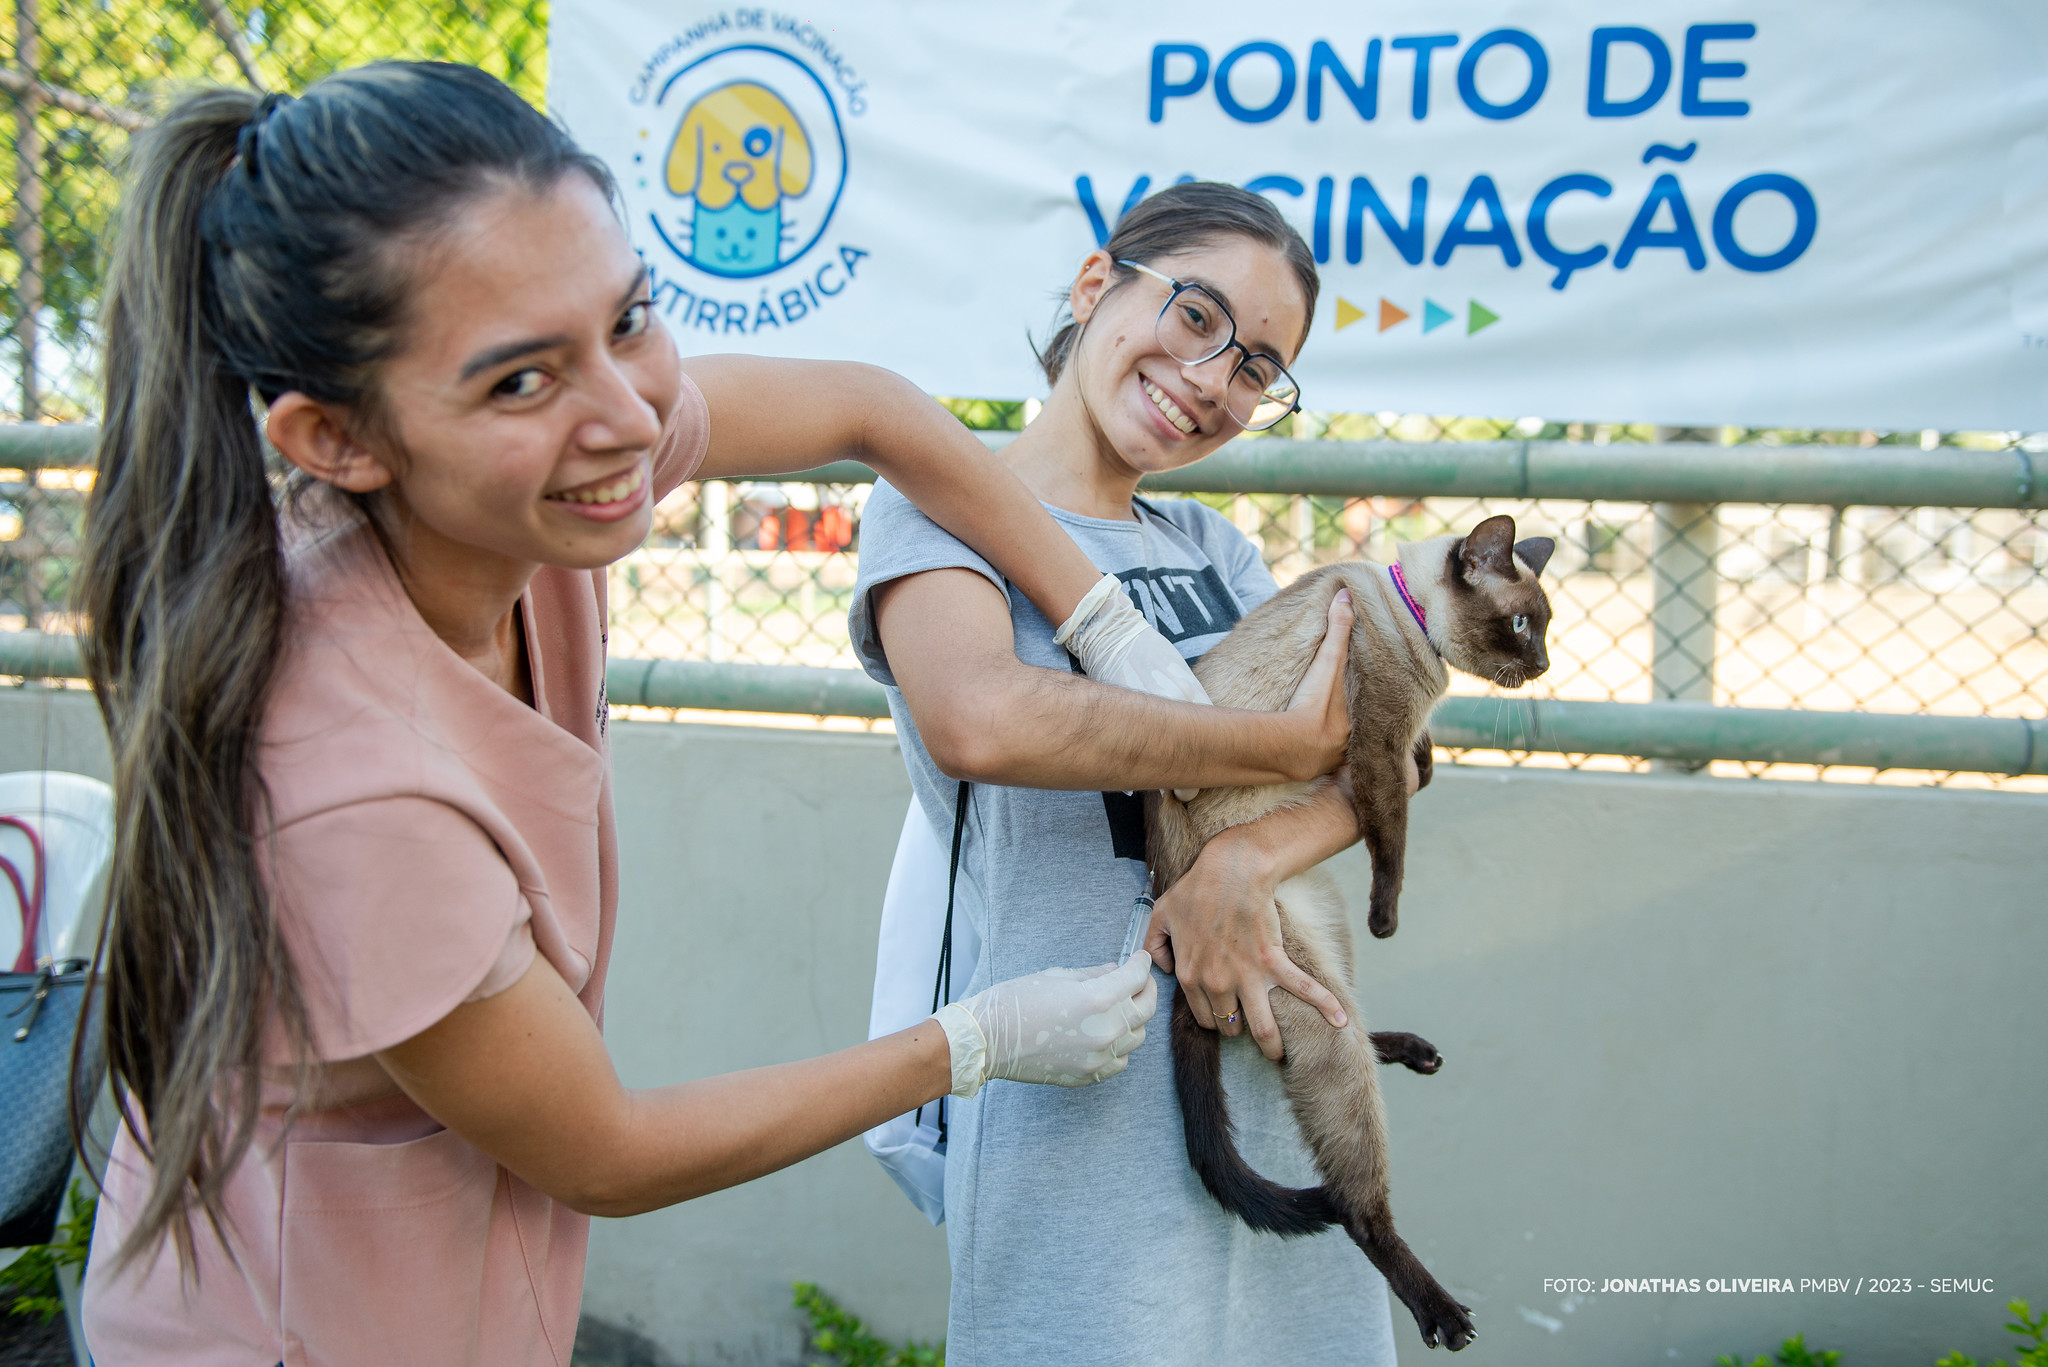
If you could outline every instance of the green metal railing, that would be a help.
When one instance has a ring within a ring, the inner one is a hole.
[[[1996,451],[1807,445],[1729,447],[1692,443],[1596,445],[1567,441],[1357,442],[1262,438],[1238,440],[1192,467],[1144,477],[1140,489],[1157,492],[1600,500],[1654,503],[1787,503],[1832,506],[1918,506],[2048,509],[2048,458],[2039,463],[2024,449]],[[786,482],[866,483],[875,477],[867,467],[849,460],[781,479]],[[998,448],[1014,434],[985,432],[984,439]]]
[[[1612,703],[1455,696],[1442,701],[1430,722],[1434,743],[1446,747],[1639,756],[1690,762],[1722,760],[2010,774],[2048,774],[2048,719],[1977,718],[1732,708],[1689,703]],[[883,688],[859,671],[696,662],[620,660],[608,667],[608,694],[613,704],[878,718],[890,715]]]
[[[0,465],[23,469],[38,469],[51,466],[77,467],[92,464],[99,433],[98,427],[79,424],[0,424]]]
[[[1726,502],[2034,509],[2048,507],[2048,488],[2027,451],[1810,446],[1611,445],[1531,440],[1445,443],[1302,441],[1267,438],[1235,442],[1194,468],[1146,478],[1144,488],[1173,492],[1588,499],[1704,505]],[[2048,719],[1720,707],[1697,701],[1607,702],[1456,696],[1442,702],[1431,723],[1437,744],[1454,748],[1632,756],[1692,765],[1718,760],[2021,775],[2048,774]],[[613,659],[608,666],[608,694],[614,705],[660,708],[879,718],[889,714],[883,689],[857,670],[661,659]],[[0,427],[0,466],[25,470],[90,464],[97,432],[87,426]],[[69,637],[23,632],[0,635],[0,675],[71,679],[81,673],[76,643]],[[851,461],[784,478],[785,483],[869,483],[874,473]],[[1002,445],[1011,433],[984,433],[990,445]]]
[[[1446,747],[1640,756],[1681,761],[1729,760],[2011,774],[2048,774],[2048,720],[1925,716],[1730,708],[1687,703],[1602,703],[1459,696],[1445,699],[1430,722],[1434,741]],[[883,688],[857,670],[621,658],[607,664],[607,693],[614,705],[873,718],[890,715]],[[76,642],[69,636],[0,632],[0,675],[69,679],[82,673]]]
[[[1462,442],[1340,441],[1258,438],[1235,441],[1194,466],[1144,478],[1141,489],[1162,492],[1258,493],[1350,496],[1546,498],[1683,503],[1786,503],[1837,506],[2048,509],[2048,461],[2017,447],[2008,450],[1810,445],[1611,444],[1543,440]],[[99,430],[87,425],[0,425],[0,465],[26,469],[90,464]],[[875,472],[859,462],[846,461],[776,478],[787,483],[870,484]],[[984,431],[982,440],[998,450],[1016,434]]]

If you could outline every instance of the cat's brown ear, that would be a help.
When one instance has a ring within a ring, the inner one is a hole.
[[[1547,537],[1532,537],[1514,544],[1515,553],[1529,569],[1532,575],[1540,575],[1555,551],[1555,540]]]
[[[1515,524],[1512,517],[1503,514],[1487,518],[1472,529],[1458,546],[1457,553],[1461,568],[1468,582],[1481,575],[1489,574],[1512,580],[1517,577],[1513,562]]]

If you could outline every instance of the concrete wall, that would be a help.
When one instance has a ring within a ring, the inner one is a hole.
[[[2040,1137],[2048,1128],[2048,798],[1724,780],[1445,768],[1417,805],[1401,933],[1386,943],[1362,938],[1361,997],[1372,1023],[1426,1034],[1449,1060],[1439,1077],[1388,1076],[1398,1219],[1425,1262],[1474,1308],[1483,1336],[1460,1360],[1528,1367],[1671,1363],[1705,1367],[1726,1351],[1757,1355],[1792,1333],[1847,1352],[1843,1367],[1927,1367],[1949,1348],[2007,1357],[2001,1304],[2013,1295],[2048,1303],[2048,1199]],[[877,905],[908,789],[890,737],[624,723],[615,728],[624,900],[606,1031],[625,1080],[648,1085],[821,1052],[863,1036]],[[801,1360],[788,1282],[816,1280],[889,1335],[944,1333],[944,1243],[855,1144],[755,1184],[654,1215],[598,1225],[585,1301],[593,1333],[630,1362],[777,1364]],[[76,698],[25,693],[0,698],[0,768],[37,765],[48,716],[52,765],[105,771],[93,719]],[[1911,1278],[1910,1294],[1710,1294],[1711,1278]],[[1596,1294],[1608,1277],[1699,1278],[1699,1293]],[[1337,867],[1360,904],[1368,865],[1356,850]],[[1990,1294],[1928,1290],[1934,1278],[1991,1279]],[[1596,1295],[1546,1293],[1544,1278],[1591,1278]],[[1404,1364],[1426,1356],[1397,1307]]]

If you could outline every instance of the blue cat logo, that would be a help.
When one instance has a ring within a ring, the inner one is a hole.
[[[709,209],[699,199],[693,216],[691,262],[700,269],[720,276],[743,277],[764,273],[778,265],[782,234],[781,205],[765,210],[756,210],[737,199],[725,209]]]

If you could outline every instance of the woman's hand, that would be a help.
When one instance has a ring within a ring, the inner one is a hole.
[[[996,984],[974,996],[942,1008],[936,1017],[949,1037],[954,1097],[971,1097],[991,1078],[1078,1088],[1122,1073],[1132,1052],[1146,1040],[1145,1024],[1156,1010],[1158,988],[1145,955],[1134,952],[1126,962],[1085,969],[1052,968]]]
[[[1054,643],[1074,653],[1087,677],[1154,696],[1207,705],[1209,697],[1182,656],[1136,609],[1116,575],[1105,574],[1082,600],[1072,615],[1054,631]]]
[[[1285,951],[1274,893],[1285,874],[1253,825],[1226,829],[1207,844],[1189,872],[1158,898],[1145,945],[1162,971],[1175,972],[1199,1025],[1234,1036],[1248,1028],[1264,1054],[1277,1062],[1283,1055],[1283,1043],[1268,1000],[1269,989],[1280,987],[1318,1009],[1333,1026],[1341,1029],[1347,1018],[1336,998],[1292,961]]]

